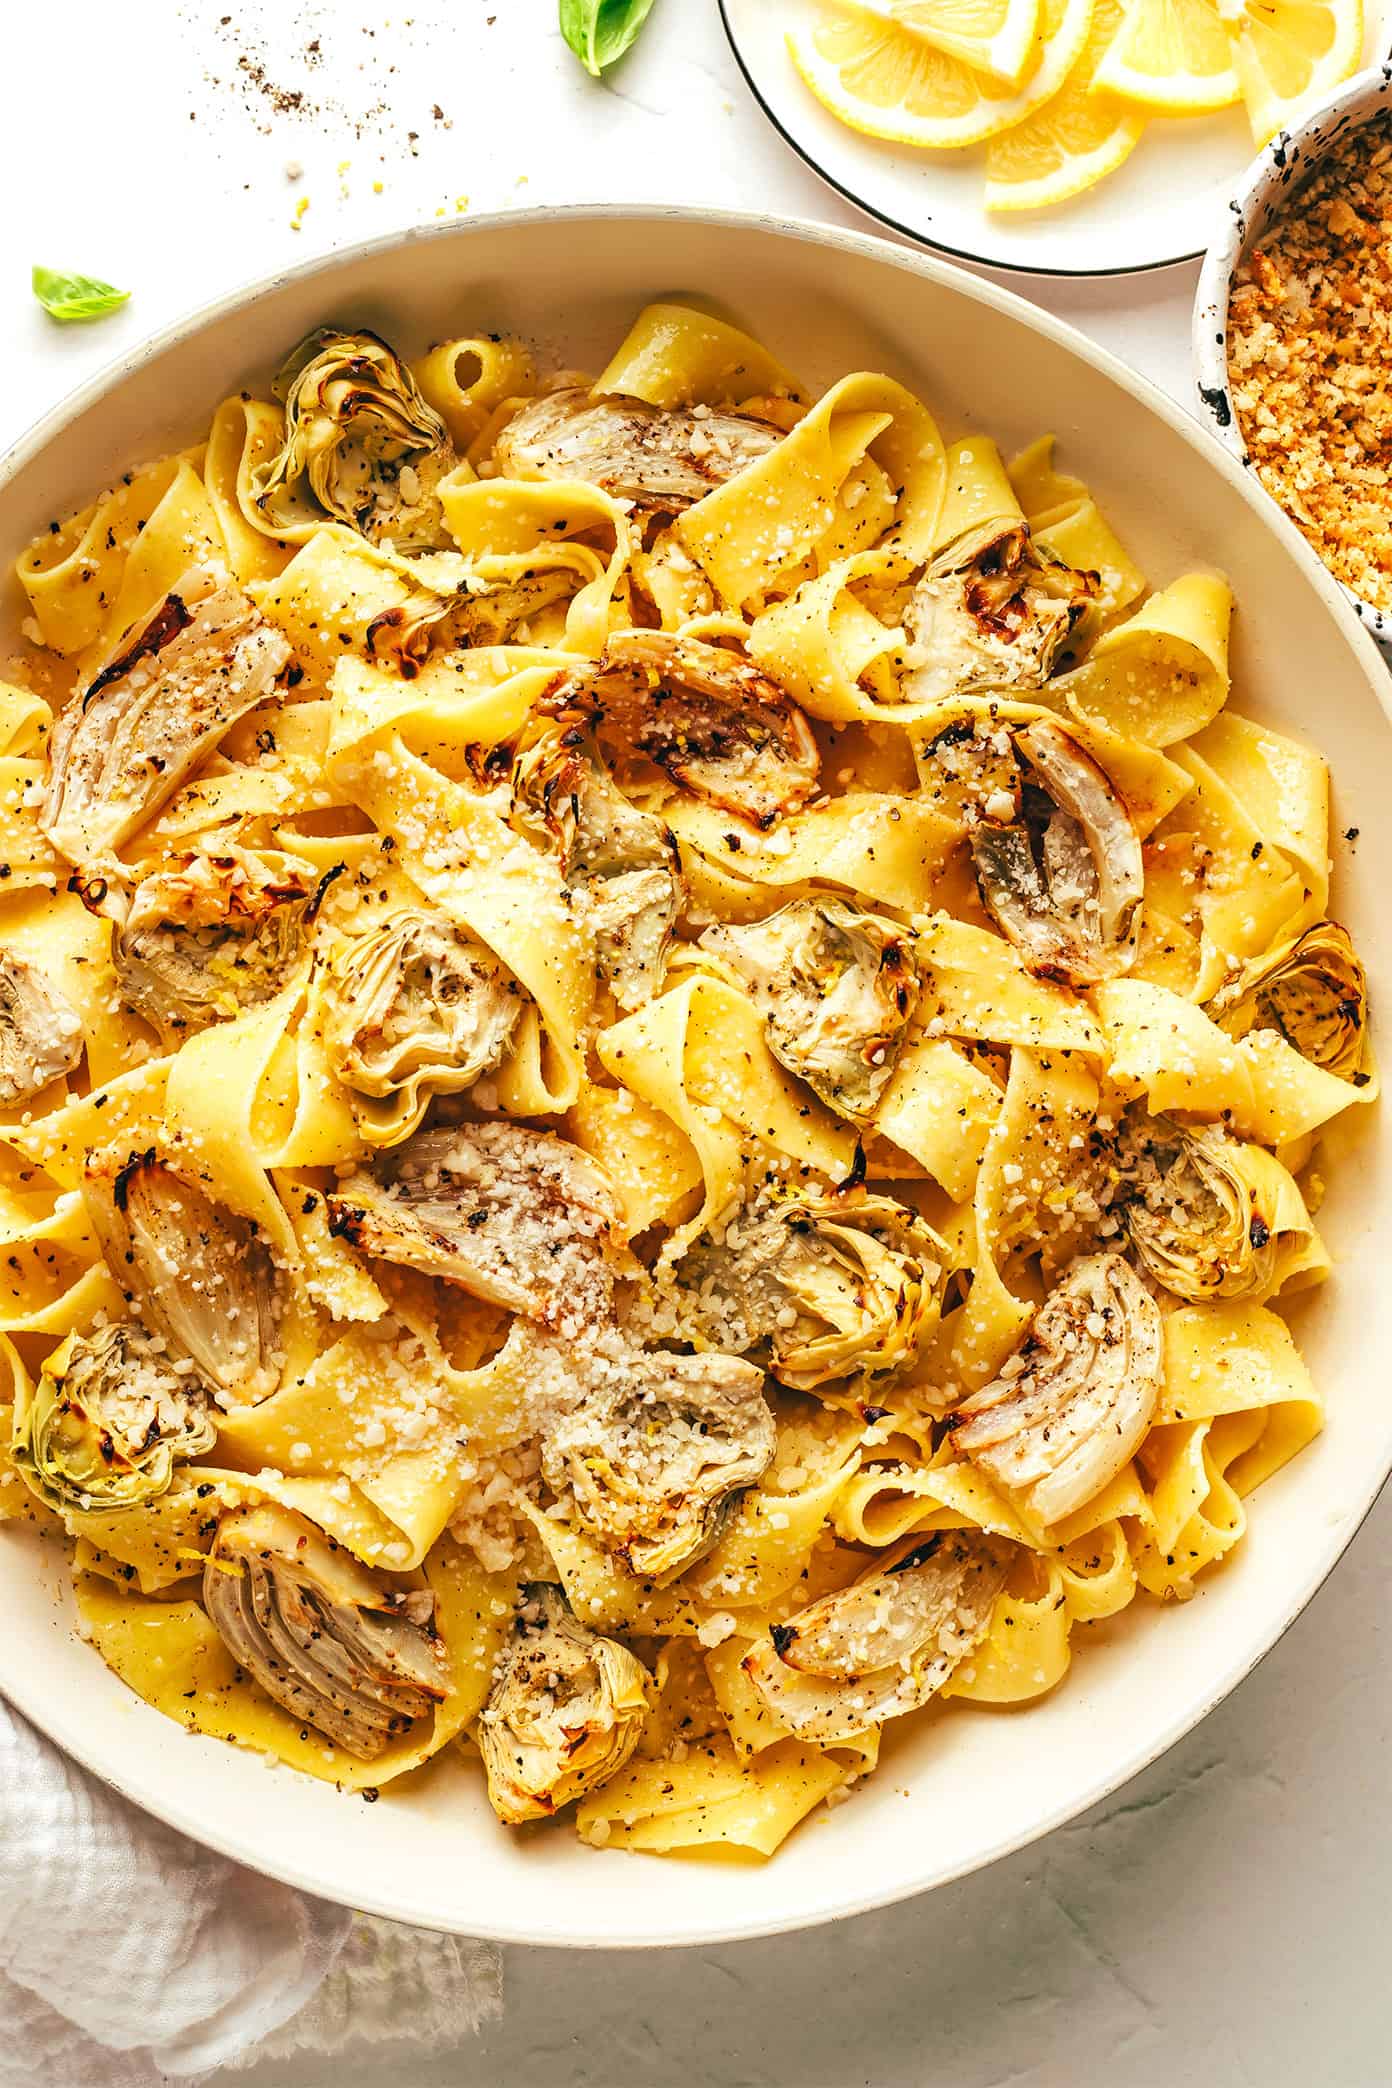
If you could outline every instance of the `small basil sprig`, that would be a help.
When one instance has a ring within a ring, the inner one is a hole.
[[[629,49],[637,37],[651,10],[654,0],[559,0],[559,23],[565,42],[596,79]]]
[[[48,314],[61,323],[88,322],[108,315],[127,303],[130,294],[100,280],[77,274],[63,274],[35,264],[31,277],[33,293]]]

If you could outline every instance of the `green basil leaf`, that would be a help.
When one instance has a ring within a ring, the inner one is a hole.
[[[654,0],[559,0],[559,23],[566,43],[594,77],[598,78],[605,69],[622,57],[636,39],[651,10]]]
[[[102,318],[127,303],[130,294],[100,280],[77,274],[65,274],[34,265],[31,278],[33,293],[50,316],[62,323],[83,322]]]

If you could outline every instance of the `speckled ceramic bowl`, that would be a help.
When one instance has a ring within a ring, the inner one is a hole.
[[[1226,448],[1243,464],[1250,463],[1232,399],[1227,361],[1227,316],[1232,279],[1243,253],[1259,238],[1292,189],[1307,179],[1321,159],[1354,127],[1392,108],[1392,59],[1357,75],[1295,130],[1279,132],[1250,167],[1240,190],[1230,199],[1224,224],[1207,251],[1200,276],[1193,321],[1195,371],[1201,415]],[[1380,609],[1345,586],[1343,591],[1364,624],[1392,658],[1392,612]]]

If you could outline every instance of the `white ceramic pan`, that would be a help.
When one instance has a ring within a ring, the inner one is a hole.
[[[419,1924],[529,1943],[607,1946],[705,1942],[816,1923],[902,1897],[982,1865],[1068,1819],[1151,1761],[1233,1688],[1285,1629],[1338,1559],[1392,1466],[1392,1290],[1385,1278],[1391,1143],[1375,1112],[1356,1112],[1357,1162],[1338,1170],[1321,1220],[1339,1264],[1333,1281],[1301,1313],[1301,1338],[1331,1407],[1326,1435],[1260,1493],[1248,1542],[1190,1605],[1167,1615],[1140,1601],[1079,1657],[1067,1684],[1038,1706],[1010,1715],[962,1708],[891,1738],[886,1764],[849,1804],[807,1826],[763,1869],[593,1853],[563,1831],[513,1836],[494,1822],[472,1769],[446,1762],[411,1789],[371,1806],[171,1725],[128,1693],[71,1633],[60,1566],[23,1530],[0,1529],[0,1689],[74,1755],[148,1809],[236,1857],[329,1897]],[[754,218],[629,210],[536,213],[443,227],[356,247],[230,297],[141,349],[58,411],[17,448],[0,482],[0,553],[11,559],[31,533],[120,470],[200,431],[218,397],[267,369],[307,328],[324,321],[372,325],[409,348],[449,332],[520,327],[569,363],[599,366],[644,299],[687,291],[717,298],[814,383],[858,367],[883,368],[922,389],[949,433],[980,425],[1011,446],[1052,427],[1066,468],[1084,474],[1155,583],[1198,561],[1226,568],[1236,588],[1235,671],[1241,707],[1317,742],[1334,764],[1338,830],[1359,828],[1357,845],[1340,845],[1335,904],[1367,957],[1380,1007],[1392,1007],[1392,827],[1385,815],[1392,769],[1384,668],[1337,587],[1238,464],[1182,410],[1065,327],[993,287],[871,238]]]

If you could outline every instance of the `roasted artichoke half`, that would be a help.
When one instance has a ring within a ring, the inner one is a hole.
[[[613,1776],[633,1753],[649,1708],[647,1671],[620,1642],[592,1633],[571,1614],[561,1590],[548,1582],[525,1585],[511,1638],[501,1657],[492,1689],[478,1722],[477,1739],[486,1773],[490,1801],[498,1817],[509,1826],[547,1817]]]
[[[1278,1218],[1273,1201],[1275,1181],[1260,1150],[1244,1146],[1217,1126],[1192,1128],[1133,1107],[1123,1120],[1115,1157],[1122,1176],[1114,1201],[1138,1259],[1153,1279],[1174,1295],[1189,1301],[1266,1297],[1274,1284],[1279,1243]]]
[[[764,829],[807,802],[817,787],[821,755],[806,717],[777,684],[728,647],[652,629],[614,633],[597,665],[568,674],[547,699],[546,709],[566,725],[589,724],[602,743],[652,763],[681,787]]]
[[[637,399],[614,396],[596,398],[586,389],[574,388],[554,391],[526,405],[507,425],[496,444],[495,459],[501,476],[525,480],[565,479],[593,484],[647,512],[673,513],[685,508],[768,452],[780,440],[781,430],[750,416],[704,408],[664,410]]]
[[[605,1358],[586,1394],[567,1410],[542,1440],[542,1471],[555,1494],[569,1497],[577,1522],[633,1573],[665,1585],[713,1547],[744,1490],[760,1479],[776,1448],[774,1419],[763,1395],[763,1372],[729,1354],[689,1356],[635,1350]]]
[[[1016,790],[991,793],[969,833],[976,877],[984,905],[1034,974],[1083,988],[1128,970],[1134,959],[1144,888],[1141,845],[1129,812],[1104,771],[1061,725],[1042,719],[1012,734],[1020,773]]]
[[[372,1168],[351,1174],[328,1200],[332,1229],[364,1252],[454,1282],[480,1298],[555,1328],[579,1331],[607,1315],[624,1241],[621,1203],[599,1165],[567,1140],[513,1123],[500,1121],[429,1129],[384,1153]]]
[[[231,842],[189,850],[140,881],[112,936],[112,961],[124,998],[157,1029],[166,1046],[175,1047],[185,1037],[235,1016],[279,993],[302,956],[322,881],[314,867],[281,850],[256,851]]]
[[[431,1714],[449,1691],[447,1651],[433,1627],[434,1597],[428,1589],[394,1589],[303,1517],[270,1503],[224,1514],[206,1564],[202,1589],[207,1614],[234,1660],[293,1718],[311,1725],[353,1758],[369,1762],[379,1757],[391,1741]]]
[[[998,1484],[1017,1494],[1027,1512],[1045,1527],[1059,1522],[1094,1498],[1129,1461],[1149,1428],[1159,1394],[1163,1371],[1162,1317],[1159,1308],[1132,1267],[1116,1252],[1101,1252],[1076,1261],[1037,1312],[1023,1343],[995,1379],[961,1404],[953,1423],[953,1444]]]
[[[16,953],[0,951],[0,1107],[11,1108],[28,1101],[52,1080],[75,1069],[84,1054],[84,1037],[81,1019],[65,997],[40,969]]]
[[[54,1511],[112,1511],[144,1504],[168,1489],[176,1459],[194,1458],[212,1448],[217,1433],[207,1391],[195,1371],[172,1358],[166,1345],[132,1321],[102,1325],[87,1335],[71,1333],[47,1359],[31,1398],[16,1404],[12,1452],[14,1464],[34,1493]]]
[[[1276,1030],[1304,1059],[1337,1077],[1359,1084],[1366,1079],[1367,1023],[1367,977],[1347,931],[1337,923],[1321,921],[1286,947],[1245,966],[1209,1003],[1209,1013],[1227,1033],[1238,1039],[1254,1030]]]
[[[523,831],[556,850],[568,887],[582,894],[595,945],[596,966],[621,1009],[632,1010],[648,1002],[660,988],[672,933],[685,896],[674,837],[663,821],[631,804],[618,788],[584,732],[550,730],[519,753],[512,774],[512,820]]]
[[[169,800],[195,766],[239,718],[272,695],[278,676],[291,662],[291,649],[283,634],[263,620],[246,594],[215,564],[192,566],[144,619],[122,637],[115,657],[61,713],[49,742],[49,775],[38,824],[57,850],[83,868],[104,862]]]
[[[762,921],[745,925],[717,925],[701,935],[700,945],[741,980],[762,1017],[770,1052],[835,1112],[861,1124],[871,1119],[890,1081],[919,997],[919,978],[908,939],[899,925],[832,896],[796,900]]]
[[[329,1061],[340,1080],[359,1094],[377,1099],[404,1094],[415,1108],[433,1094],[461,1093],[503,1061],[513,1040],[527,996],[490,950],[440,913],[405,907],[387,915],[373,932],[343,941],[324,967],[324,1040]]]
[[[924,1706],[986,1635],[1016,1547],[975,1532],[946,1531],[910,1543],[896,1559],[770,1629],[769,1643],[758,1643],[744,1659],[744,1671],[776,1716],[799,1737],[825,1745],[847,1742],[868,1729]]]
[[[1042,688],[1100,589],[1095,575],[1079,571],[1039,552],[1026,525],[991,522],[953,541],[931,561],[905,607],[903,621],[911,645],[901,691],[906,701],[933,703],[986,690]]]
[[[190,1167],[175,1167],[154,1148],[128,1155],[110,1150],[88,1156],[83,1198],[110,1271],[143,1320],[197,1368],[220,1404],[228,1407],[256,1403],[277,1389],[282,1371],[283,1285],[265,1243],[247,1220],[214,1199]]]
[[[847,1378],[865,1387],[908,1370],[938,1318],[949,1263],[945,1244],[920,1218],[887,1195],[855,1191],[756,1197],[690,1246],[672,1274],[679,1326],[688,1334],[722,1349],[767,1352],[771,1374],[794,1390],[807,1391]]]
[[[438,483],[457,463],[445,425],[423,397],[398,355],[374,333],[319,329],[293,350],[276,377],[275,388],[285,407],[286,439],[278,454],[252,471],[252,499],[262,525],[273,535],[328,517],[341,521],[375,543],[389,542],[399,549],[423,551],[447,548],[451,542],[438,497]]]

